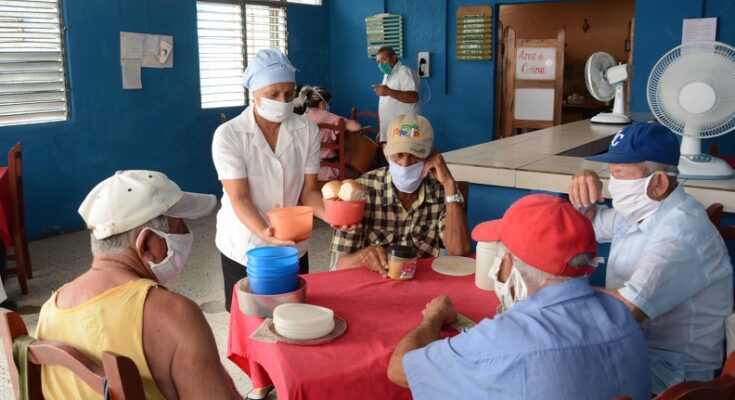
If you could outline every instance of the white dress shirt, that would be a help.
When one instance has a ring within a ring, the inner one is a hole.
[[[607,269],[606,287],[618,290],[623,297],[634,304],[650,318],[641,324],[646,336],[651,362],[654,394],[682,380],[712,379],[714,370],[719,368],[723,359],[724,318],[732,312],[733,304],[732,268],[727,249],[721,236],[709,220],[704,207],[679,186],[663,201],[658,211],[640,223],[632,223],[614,210],[603,206],[599,206],[593,223],[598,242],[612,242]]]
[[[294,113],[281,123],[275,152],[271,149],[262,132],[255,122],[252,105],[238,116],[218,127],[214,135],[212,146],[212,156],[219,180],[247,178],[250,196],[261,217],[268,223],[267,212],[277,206],[297,206],[303,185],[305,174],[317,174],[320,167],[320,136],[318,127],[312,122]],[[257,235],[249,230],[237,217],[227,193],[223,191],[222,206],[217,215],[216,245],[225,256],[244,265],[247,263],[246,251],[252,248],[266,245]],[[302,256],[308,247],[308,240],[296,243]]]
[[[379,115],[381,142],[387,141],[387,130],[388,126],[393,119],[398,116],[408,114],[419,114],[419,103],[404,103],[390,96],[379,96]],[[410,68],[397,62],[393,68],[390,75],[384,75],[382,84],[388,86],[390,89],[402,91],[419,91],[419,82],[417,77]]]

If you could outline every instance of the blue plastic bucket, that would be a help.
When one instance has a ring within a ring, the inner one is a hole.
[[[297,275],[291,275],[289,276],[284,276],[273,279],[267,278],[248,277],[248,282],[253,293],[263,295],[273,295],[286,293],[296,290],[297,282]]]

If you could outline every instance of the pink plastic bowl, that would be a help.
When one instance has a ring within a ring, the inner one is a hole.
[[[324,200],[323,201],[325,206],[326,217],[329,223],[333,225],[353,225],[361,222],[364,214],[365,200],[356,201]]]
[[[274,209],[268,212],[268,216],[275,232],[274,236],[280,240],[284,240],[299,241],[307,239],[311,234],[313,227],[313,211],[312,207],[304,206],[293,206]]]

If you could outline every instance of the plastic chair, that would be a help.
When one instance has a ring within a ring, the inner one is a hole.
[[[28,399],[33,400],[44,399],[42,391],[41,378],[41,365],[56,365],[64,367],[70,370],[78,377],[90,386],[96,393],[104,394],[104,385],[106,380],[110,397],[114,400],[141,399],[145,398],[142,380],[137,367],[130,358],[107,351],[102,353],[102,367],[73,346],[57,341],[33,340],[28,349]],[[19,389],[19,375],[13,355],[13,345],[17,337],[29,335],[27,329],[19,314],[5,309],[0,309],[0,336],[2,340],[13,388],[17,398],[20,398]]]
[[[380,137],[380,121],[379,114],[371,111],[357,111],[356,107],[351,107],[351,120],[357,120],[361,122],[367,117],[374,119],[374,123],[370,124],[363,124],[363,132],[371,134],[372,138],[375,142],[379,142]]]
[[[730,400],[735,399],[735,352],[728,357],[723,368],[721,375],[715,379],[707,382],[689,381],[677,384],[669,388],[654,398],[657,400]]]
[[[347,135],[345,127],[346,123],[345,119],[340,118],[337,125],[323,123],[317,124],[320,130],[326,129],[337,133],[337,141],[334,143],[321,143],[321,148],[334,150],[337,154],[336,160],[321,160],[320,166],[335,168],[338,170],[338,179],[342,180],[346,179],[346,161],[347,157],[345,136]]]
[[[11,246],[14,252],[6,251],[6,259],[15,262],[15,268],[6,268],[5,272],[6,276],[12,274],[17,275],[22,294],[27,294],[28,290],[27,279],[32,279],[32,272],[29,249],[26,235],[25,214],[23,190],[22,146],[19,142],[10,149],[8,156],[8,166],[10,197],[10,208],[9,212],[10,216],[9,227],[11,231]]]

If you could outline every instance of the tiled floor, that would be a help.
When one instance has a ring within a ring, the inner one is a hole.
[[[231,362],[225,358],[226,343],[229,314],[224,311],[224,300],[219,253],[214,244],[215,226],[215,214],[197,221],[192,221],[189,225],[195,236],[192,252],[186,268],[180,278],[168,288],[190,298],[200,305],[213,331],[223,363],[235,382],[240,393],[245,394],[249,391],[251,383],[247,376]],[[89,249],[89,237],[87,231],[80,231],[31,242],[30,247],[34,277],[29,283],[30,293],[26,296],[21,295],[17,282],[13,277],[4,284],[8,295],[19,304],[22,316],[31,333],[35,332],[40,307],[48,298],[53,291],[89,268],[91,257]],[[311,272],[326,270],[329,262],[329,245],[332,233],[331,227],[316,219],[309,250]],[[13,395],[5,358],[0,355],[0,399],[12,399]],[[277,398],[272,395],[270,399]]]

